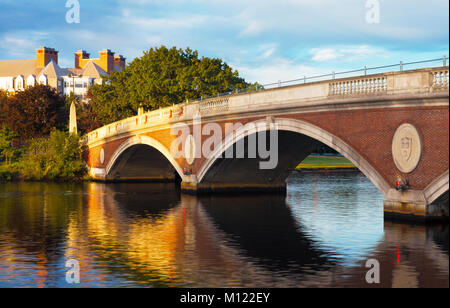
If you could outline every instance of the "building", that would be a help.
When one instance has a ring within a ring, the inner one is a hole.
[[[91,59],[89,54],[83,50],[75,52],[74,68],[61,68],[58,64],[58,51],[52,48],[44,47],[40,47],[36,52],[36,59],[24,60],[12,60],[0,61],[0,89],[4,90],[12,94],[18,91],[24,90],[26,86],[33,86],[37,84],[42,84],[50,86],[54,88],[63,95],[68,95],[72,93],[82,98],[87,94],[89,87],[95,84],[101,84],[103,81],[102,77],[108,75],[112,72],[124,69],[126,65],[126,59],[120,55],[115,55],[115,53],[108,49],[100,51],[99,58]]]

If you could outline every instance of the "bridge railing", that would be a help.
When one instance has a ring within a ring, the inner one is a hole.
[[[391,72],[425,68],[429,68],[431,64],[435,63],[438,66],[446,67],[448,64],[448,57],[444,55],[442,58],[438,58],[420,61],[408,62],[399,61],[399,63],[383,66],[369,67],[365,66],[362,68],[353,70],[337,72],[332,71],[332,72],[325,74],[313,76],[305,76],[301,78],[291,80],[281,81],[261,85],[265,89],[276,88],[278,87],[303,84],[340,78],[345,78],[377,74]],[[242,89],[244,90],[234,91],[237,93],[246,92],[252,89]]]
[[[379,93],[387,91],[387,77],[385,76],[376,77],[360,78],[353,80],[348,80],[332,82],[330,84],[330,95],[341,95],[360,94]]]
[[[403,71],[336,79],[329,79],[324,81],[277,88],[218,97],[185,103],[143,113],[105,126],[87,134],[83,138],[84,144],[91,144],[109,137],[121,135],[154,126],[186,120],[192,120],[194,115],[209,116],[219,116],[228,112],[242,112],[257,111],[263,108],[281,108],[285,102],[294,101],[311,105],[316,100],[325,99],[330,96],[345,97],[354,95],[359,96],[387,94],[396,94],[426,92],[437,90],[448,89],[449,73],[449,67],[440,67]]]
[[[432,72],[432,77],[433,87],[448,87],[449,83],[449,69],[447,68],[440,68],[442,69],[434,70]]]

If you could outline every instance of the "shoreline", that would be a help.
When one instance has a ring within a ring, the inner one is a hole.
[[[359,169],[344,157],[335,155],[332,156],[328,155],[310,155],[291,172],[300,172],[311,173],[316,172],[320,173],[337,172],[360,172]],[[7,182],[31,182],[64,183],[70,182],[75,183],[90,182],[95,180],[84,177],[84,178],[54,179],[43,179],[39,180],[33,179],[27,179],[22,177],[16,172],[12,172],[0,166],[0,183]]]

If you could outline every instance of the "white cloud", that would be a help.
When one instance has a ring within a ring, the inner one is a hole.
[[[378,57],[386,57],[389,53],[386,49],[364,45],[352,45],[348,46],[342,46],[334,48],[314,48],[310,50],[310,54],[312,55],[311,60],[317,62],[324,62],[336,60],[340,60],[351,61],[371,57],[375,55]]]
[[[168,18],[147,18],[132,16],[130,15],[124,19],[124,22],[132,25],[140,27],[141,31],[146,29],[154,31],[157,30],[165,30],[163,31],[178,29],[183,29],[195,27],[204,24],[209,20],[208,16],[199,15],[193,16],[188,16]]]
[[[311,52],[313,55],[312,60],[320,62],[325,61],[333,60],[342,56],[343,55],[338,54],[335,49],[331,48],[325,48],[323,49],[312,49]]]
[[[324,74],[330,72],[323,69],[302,64],[295,63],[293,60],[282,58],[277,58],[272,61],[267,61],[256,66],[234,65],[232,66],[238,69],[240,76],[244,77],[247,81],[256,82],[263,84],[275,83],[279,80],[283,81],[303,78],[305,76],[310,77]]]
[[[262,53],[261,57],[262,59],[266,59],[272,57],[276,51],[277,49],[277,44],[273,43],[274,44],[264,44],[259,47]]]
[[[9,32],[4,34],[0,39],[0,49],[4,50],[11,58],[28,58],[35,53],[35,49],[43,45],[46,46],[45,43],[50,35],[46,32],[40,31],[20,31],[16,32]]]

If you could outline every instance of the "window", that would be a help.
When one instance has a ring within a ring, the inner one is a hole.
[[[47,83],[47,77],[45,75],[41,75],[39,78],[39,84],[44,85],[48,84]]]
[[[23,89],[24,81],[23,77],[19,75],[16,79],[15,83],[16,89],[16,90]]]
[[[30,75],[27,79],[27,83],[26,81],[27,86],[34,86],[35,84],[35,77],[32,75]]]

